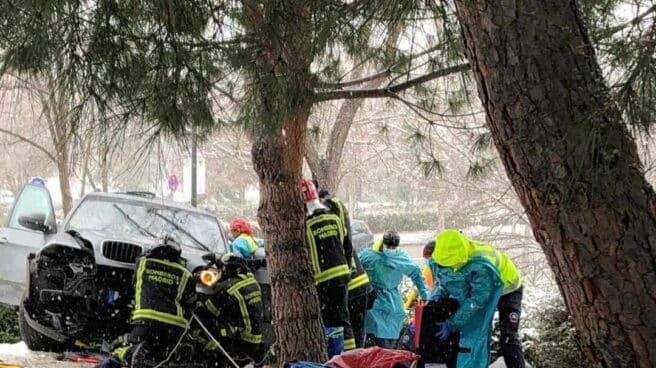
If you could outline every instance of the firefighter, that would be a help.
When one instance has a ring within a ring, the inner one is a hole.
[[[234,239],[230,245],[230,251],[234,254],[246,258],[252,256],[261,245],[253,238],[254,231],[253,226],[246,220],[240,217],[236,217],[231,220],[229,225],[231,233]]]
[[[172,236],[165,236],[162,241],[138,260],[134,277],[135,285],[135,303],[132,315],[132,330],[122,341],[124,345],[112,351],[111,357],[99,363],[98,367],[121,367],[125,365],[132,367],[151,367],[166,359],[180,339],[187,327],[191,308],[195,302],[195,285],[191,273],[185,266],[185,262],[181,255],[181,246]]]
[[[304,179],[301,184],[307,209],[306,226],[306,236],[310,252],[316,287],[319,299],[324,327],[329,331],[342,328],[345,336],[352,340],[353,334],[351,327],[348,306],[348,286],[350,279],[350,265],[352,261],[352,246],[344,241],[346,234],[346,230],[338,215],[332,212],[319,200],[318,193],[312,181]],[[329,351],[329,354],[338,354],[340,351]],[[354,344],[353,340],[349,341],[350,348]]]
[[[260,286],[248,267],[244,259],[231,253],[227,253],[220,258],[218,265],[221,270],[221,275],[216,287],[216,292],[205,302],[204,315],[210,314],[211,320],[208,327],[214,336],[235,360],[251,360],[257,365],[261,364],[266,354],[266,348],[262,340],[263,309],[262,296]],[[208,350],[217,350],[217,346],[210,344]],[[202,318],[205,322],[208,318]]]
[[[351,266],[351,280],[348,285],[348,307],[353,336],[349,336],[345,335],[344,350],[349,350],[364,347],[365,338],[364,325],[364,321],[367,309],[369,295],[374,290],[371,286],[367,275],[356,253],[353,252]],[[345,236],[344,238],[345,248],[352,249],[352,241],[350,227],[350,218],[347,209],[340,200],[334,197],[333,198],[327,190],[323,189],[319,191],[319,196],[323,204],[339,217],[345,230]],[[312,180],[316,187],[318,187],[318,181]]]
[[[397,340],[399,338],[405,316],[402,297],[398,287],[404,275],[410,277],[417,288],[423,301],[427,299],[427,292],[421,270],[409,257],[405,251],[399,249],[400,239],[399,234],[394,231],[389,231],[384,234],[383,239],[374,243],[372,247],[363,249],[359,255],[361,261],[367,273],[376,292],[376,298],[372,308],[367,313],[365,321],[366,333],[374,339],[376,345],[385,348],[394,348]]]

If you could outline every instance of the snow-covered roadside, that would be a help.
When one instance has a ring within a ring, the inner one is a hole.
[[[0,358],[7,356],[26,356],[34,353],[28,349],[26,345],[22,342],[11,344],[0,344]]]
[[[80,368],[93,367],[93,364],[78,363],[72,362],[66,362],[57,360],[57,354],[52,353],[36,352],[30,351],[23,342],[12,344],[0,344],[0,363],[11,364],[15,364],[23,367],[36,368]]]

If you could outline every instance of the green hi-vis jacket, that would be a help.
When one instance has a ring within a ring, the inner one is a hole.
[[[306,236],[308,245],[310,249],[311,260],[315,278],[315,286],[327,281],[342,278],[348,282],[350,278],[350,268],[345,255],[344,243],[345,231],[343,224],[338,216],[330,212],[319,210],[309,216],[306,220]]]
[[[182,264],[172,261],[148,257],[139,258],[135,274],[135,305],[132,315],[132,320],[146,320],[158,322],[183,328],[187,325],[189,312],[188,307],[195,299],[195,286],[192,275]]]
[[[495,249],[493,246],[470,240],[463,234],[456,230],[449,229],[442,232],[436,238],[436,247],[432,255],[433,260],[440,266],[451,267],[457,269],[465,264],[471,257],[481,257],[486,259],[498,269],[500,275],[504,285],[503,295],[508,294],[519,289],[522,285],[521,275],[515,264],[511,261],[508,255]]]
[[[253,275],[249,273],[234,276],[221,281],[217,286],[217,292],[208,299],[205,304],[208,310],[215,318],[212,324],[214,333],[218,332],[217,336],[236,338],[249,343],[256,344],[262,343],[262,333],[263,307],[261,289]]]

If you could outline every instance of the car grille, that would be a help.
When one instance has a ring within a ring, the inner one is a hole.
[[[116,261],[126,263],[136,263],[137,258],[142,255],[142,250],[141,246],[129,243],[117,241],[104,241],[103,243],[102,252],[104,257]]]

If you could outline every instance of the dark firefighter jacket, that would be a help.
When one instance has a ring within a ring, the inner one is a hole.
[[[352,235],[350,229],[350,217],[346,208],[342,202],[338,199],[333,197],[329,197],[323,200],[323,204],[339,217],[345,229],[344,244],[344,248],[345,256],[350,265],[351,274],[350,272],[351,280],[348,285],[349,296],[362,294],[369,291],[369,279],[355,252],[352,252],[353,248],[352,243]]]
[[[261,289],[254,276],[249,273],[233,276],[219,282],[216,293],[207,300],[205,304],[209,312],[215,317],[213,325],[221,337],[238,338],[245,342],[256,344],[262,343],[262,331],[263,307]]]
[[[315,286],[331,280],[348,282],[350,278],[350,270],[349,263],[346,258],[345,254],[352,255],[352,247],[346,248],[348,245],[344,243],[346,230],[338,215],[328,210],[317,210],[306,219],[306,236],[308,245],[310,249],[311,260],[315,278]]]
[[[188,306],[194,302],[195,296],[195,286],[192,275],[182,264],[174,261],[145,256],[139,259],[135,273],[135,304],[132,316],[132,321],[154,321],[183,328],[186,327],[189,313]]]

